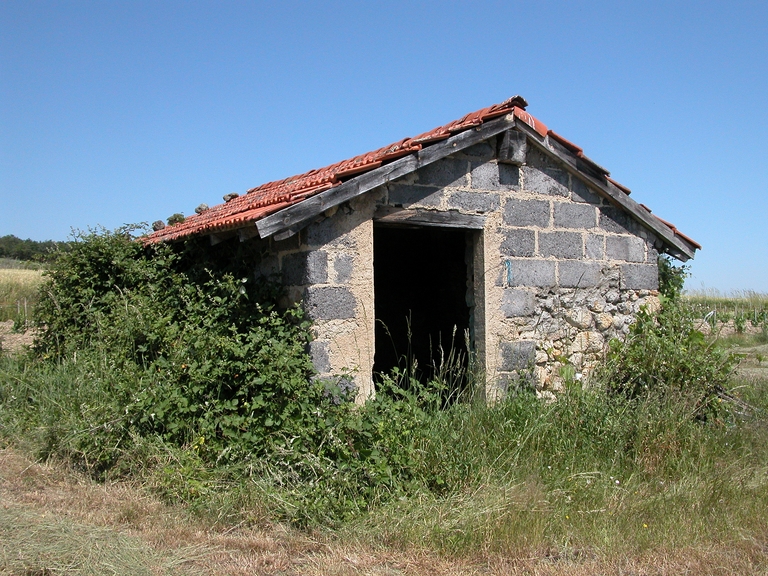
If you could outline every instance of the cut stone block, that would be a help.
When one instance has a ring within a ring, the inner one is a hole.
[[[536,310],[536,298],[534,293],[521,289],[506,289],[502,297],[501,310],[507,318],[528,316],[534,314]]]
[[[336,256],[334,263],[334,269],[336,273],[336,282],[340,284],[348,283],[352,275],[354,260],[353,256],[349,254],[340,254]]]
[[[597,222],[596,211],[595,206],[588,204],[581,204],[565,202],[554,202],[554,226],[558,228],[567,228],[590,229],[595,227]]]
[[[593,260],[603,260],[605,257],[605,251],[604,247],[605,235],[587,234],[585,242],[585,258]]]
[[[598,263],[575,261],[563,261],[558,263],[559,281],[560,286],[566,288],[586,288],[598,286],[602,279],[601,267]]]
[[[550,205],[548,201],[540,200],[518,199],[509,199],[505,205],[503,219],[504,223],[509,225],[522,227],[527,226],[548,227],[550,220]]]
[[[305,289],[304,305],[309,319],[318,320],[346,319],[355,317],[356,307],[356,299],[349,289],[341,287],[322,287],[312,286]]]
[[[501,254],[506,256],[525,257],[530,257],[534,255],[535,245],[535,231],[526,229],[511,229],[506,231],[504,239],[500,246]]]
[[[628,262],[643,262],[645,258],[645,243],[641,238],[625,236],[613,236],[609,235],[606,239],[606,258],[616,260],[620,260]]]
[[[313,284],[321,284],[327,282],[327,252],[322,250],[315,250],[315,251],[295,253],[284,256],[282,262],[283,281],[285,285],[299,286]]]
[[[309,354],[316,371],[320,374],[326,374],[330,372],[331,368],[329,358],[329,344],[325,341],[313,341],[309,343]]]
[[[599,206],[599,227],[605,231],[619,234],[634,233],[635,226],[630,215],[622,210],[612,206]]]
[[[658,267],[654,264],[623,264],[621,267],[621,288],[626,289],[633,289],[637,290],[644,289],[654,290],[658,289]]]
[[[408,206],[414,204],[420,204],[426,206],[438,206],[444,194],[441,189],[433,186],[421,186],[405,184],[392,184],[389,187],[388,204],[395,206]]]
[[[471,187],[474,189],[489,190],[515,190],[519,189],[519,168],[512,165],[489,162],[487,163],[475,164],[471,172]]]
[[[502,342],[500,348],[501,359],[498,370],[507,371],[523,370],[535,367],[536,341],[519,341],[517,342]]]
[[[455,192],[448,198],[448,205],[454,208],[458,208],[465,211],[481,213],[491,212],[499,207],[500,203],[500,199],[498,194],[478,192]]]
[[[555,285],[555,262],[542,260],[506,260],[504,267],[508,273],[507,283],[511,286],[523,286],[550,287]]]
[[[582,245],[582,233],[559,231],[553,232],[539,232],[539,254],[544,257],[553,256],[557,258],[561,258],[578,259],[582,257],[583,250]]]
[[[454,158],[445,158],[428,165],[416,171],[417,181],[422,184],[440,187],[458,187],[467,185],[468,161]]]
[[[572,199],[575,202],[581,202],[596,205],[601,204],[601,198],[585,184],[576,177],[572,177],[571,181]]]

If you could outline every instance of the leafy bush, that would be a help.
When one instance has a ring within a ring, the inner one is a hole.
[[[621,395],[631,399],[650,396],[661,397],[674,394],[692,401],[695,414],[700,417],[717,411],[720,399],[737,363],[734,356],[718,348],[713,340],[709,340],[695,328],[691,313],[678,301],[669,300],[664,303],[660,312],[654,315],[644,309],[640,311],[625,341],[614,340],[610,343],[606,361],[596,376],[611,393]]]
[[[35,359],[0,358],[0,433],[7,438],[24,438],[41,457],[62,456],[97,474],[131,474],[145,477],[165,497],[204,511],[230,498],[232,508],[266,509],[270,518],[286,519],[300,525],[340,523],[378,506],[394,506],[422,497],[450,499],[484,492],[487,485],[510,486],[531,480],[548,485],[557,506],[577,505],[557,500],[574,477],[600,470],[603,477],[629,477],[647,467],[678,466],[676,457],[699,432],[689,413],[708,415],[714,410],[733,361],[707,344],[677,300],[669,296],[659,317],[642,313],[625,344],[614,343],[604,372],[606,388],[585,390],[575,386],[549,406],[525,390],[495,405],[473,404],[469,396],[447,403],[445,382],[418,383],[408,374],[394,374],[378,383],[378,396],[361,407],[354,406],[344,381],[317,382],[305,350],[310,330],[299,308],[279,309],[279,288],[250,276],[260,250],[258,242],[145,246],[132,238],[133,228],[112,231],[80,234],[70,251],[58,256],[48,272],[36,318],[41,331]],[[585,510],[604,507],[600,497],[589,492]]]
[[[671,300],[677,300],[682,295],[685,279],[688,275],[688,266],[675,266],[672,262],[669,256],[662,254],[658,258],[659,284],[659,291],[662,297]]]
[[[316,381],[306,349],[310,329],[299,306],[281,310],[276,305],[281,290],[271,282],[255,282],[251,273],[260,248],[222,243],[214,247],[192,241],[183,246],[143,245],[132,238],[133,227],[113,232],[99,231],[80,234],[69,252],[60,254],[46,274],[36,318],[40,332],[33,369],[17,380],[29,383],[27,390],[10,392],[7,397],[24,398],[30,389],[39,390],[42,404],[21,420],[38,422],[46,432],[38,441],[38,454],[64,456],[99,474],[135,469],[134,451],[153,444],[176,454],[170,464],[163,464],[157,486],[168,498],[194,500],[208,496],[207,481],[248,477],[267,483],[266,493],[280,492],[272,509],[276,515],[300,524],[312,522],[332,523],[380,502],[415,491],[414,472],[420,459],[413,447],[415,432],[429,410],[439,406],[439,387],[407,392],[392,379],[382,384],[379,397],[358,408],[353,404],[353,392],[343,381]],[[66,402],[57,397],[66,390]],[[13,412],[24,408],[14,403]]]
[[[703,333],[696,329],[692,311],[680,298],[687,271],[686,266],[674,267],[667,256],[659,256],[659,279],[662,307],[657,315],[642,308],[625,341],[615,340],[610,342],[606,360],[596,373],[596,380],[602,383],[610,394],[633,399],[644,398],[668,399],[670,395],[690,402],[693,413],[701,419],[718,412],[726,386],[733,373],[737,360],[734,356],[718,348],[714,340],[708,340]]]
[[[241,458],[244,454],[263,453],[286,438],[311,436],[316,407],[323,402],[323,385],[311,380],[312,367],[305,350],[310,334],[299,307],[279,311],[274,303],[278,294],[272,283],[257,282],[247,275],[247,265],[233,254],[214,253],[199,244],[180,247],[161,245],[144,246],[131,237],[132,228],[111,233],[103,231],[81,234],[68,252],[60,254],[47,273],[36,315],[41,333],[36,345],[40,355],[57,360],[91,355],[110,366],[114,376],[112,417],[121,419],[123,434],[160,435],[165,441],[181,446],[203,437],[208,458]],[[208,267],[216,259],[241,265],[238,276],[220,266],[218,270]]]

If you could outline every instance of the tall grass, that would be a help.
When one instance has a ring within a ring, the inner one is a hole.
[[[647,548],[695,546],[713,542],[737,542],[744,538],[764,539],[768,534],[768,523],[761,512],[768,504],[768,479],[765,463],[768,456],[768,427],[763,420],[700,423],[691,418],[692,405],[677,398],[664,402],[646,401],[631,405],[612,404],[595,392],[571,390],[554,403],[546,404],[520,396],[493,407],[460,407],[434,416],[419,444],[429,465],[421,472],[424,483],[445,485],[448,490],[423,492],[412,501],[397,501],[360,520],[351,529],[396,546],[423,544],[450,554],[465,554],[475,549],[504,554],[537,554],[587,549],[607,553],[642,551]],[[758,398],[763,409],[768,405],[764,389]]]
[[[42,271],[39,270],[0,268],[0,321],[12,320],[24,322],[31,317],[32,310],[37,301],[37,290],[42,281]]]
[[[749,290],[735,291],[724,293],[714,289],[688,291],[684,296],[684,301],[691,311],[699,318],[707,318],[711,321],[727,322],[733,320],[743,319],[744,322],[749,322],[755,326],[768,321],[768,294]]]
[[[407,427],[399,438],[411,441],[410,488],[397,498],[381,498],[337,526],[342,537],[397,546],[425,546],[449,555],[472,555],[479,550],[498,554],[622,554],[654,549],[765,541],[768,536],[768,467],[768,381],[744,383],[748,401],[754,408],[747,417],[730,416],[703,422],[692,418],[696,403],[682,394],[631,402],[612,400],[600,391],[572,387],[550,405],[525,392],[489,407],[481,403],[458,403],[443,411],[422,412],[418,423],[408,416],[406,406],[388,414],[393,428]],[[317,482],[291,481],[294,462],[252,462],[251,468],[215,467],[197,457],[199,446],[175,447],[151,439],[125,446],[115,472],[143,478],[147,486],[174,502],[186,502],[194,512],[222,524],[297,517],[296,505],[308,497],[324,499],[325,491],[356,487],[351,477],[324,484],[329,469],[320,459],[302,465],[318,469]],[[0,438],[42,458],[76,456],[86,446],[92,452],[94,438],[111,438],[100,409],[109,395],[115,376],[110,367],[76,359],[55,365],[31,365],[15,357],[0,360]],[[386,451],[388,446],[377,444],[370,449]]]

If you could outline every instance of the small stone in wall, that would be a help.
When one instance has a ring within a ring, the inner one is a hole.
[[[632,305],[627,302],[622,302],[617,305],[617,307],[618,311],[623,314],[630,314],[632,311]]]
[[[588,307],[591,311],[599,314],[600,313],[604,312],[605,308],[605,303],[599,298],[593,298],[588,301]]]
[[[552,391],[546,390],[537,390],[536,395],[538,399],[543,401],[547,403],[551,403],[557,401],[557,397]]]
[[[644,304],[647,311],[651,314],[655,314],[659,312],[661,308],[661,304],[660,299],[656,296],[647,296]]]
[[[614,304],[618,303],[621,299],[621,293],[617,290],[609,290],[605,295],[605,301]]]
[[[564,316],[567,322],[574,327],[581,329],[586,329],[591,327],[593,322],[591,313],[587,309],[581,308],[577,308],[565,311]]]
[[[571,348],[572,352],[577,353],[595,353],[603,351],[604,341],[604,337],[598,332],[588,331],[577,334]]]
[[[603,331],[607,330],[613,326],[614,319],[610,314],[606,313],[601,313],[596,316],[596,325],[599,330]]]
[[[580,369],[583,363],[583,354],[579,352],[577,352],[570,355],[569,359],[570,363],[575,367]]]

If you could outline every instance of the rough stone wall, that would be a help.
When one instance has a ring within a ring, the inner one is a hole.
[[[302,300],[315,327],[310,352],[320,375],[327,376],[346,371],[357,387],[360,402],[373,393],[371,377],[374,350],[373,267],[373,213],[380,204],[412,209],[450,211],[485,216],[486,223],[473,246],[473,321],[477,353],[486,370],[487,395],[491,400],[524,378],[532,377],[541,390],[561,386],[560,368],[568,363],[579,373],[587,372],[602,355],[608,339],[625,336],[636,312],[644,305],[658,306],[657,238],[540,152],[529,147],[523,165],[498,163],[495,139],[464,150],[370,192],[330,212],[293,238],[271,244],[271,256],[263,262],[261,273],[280,272],[292,301]]]

